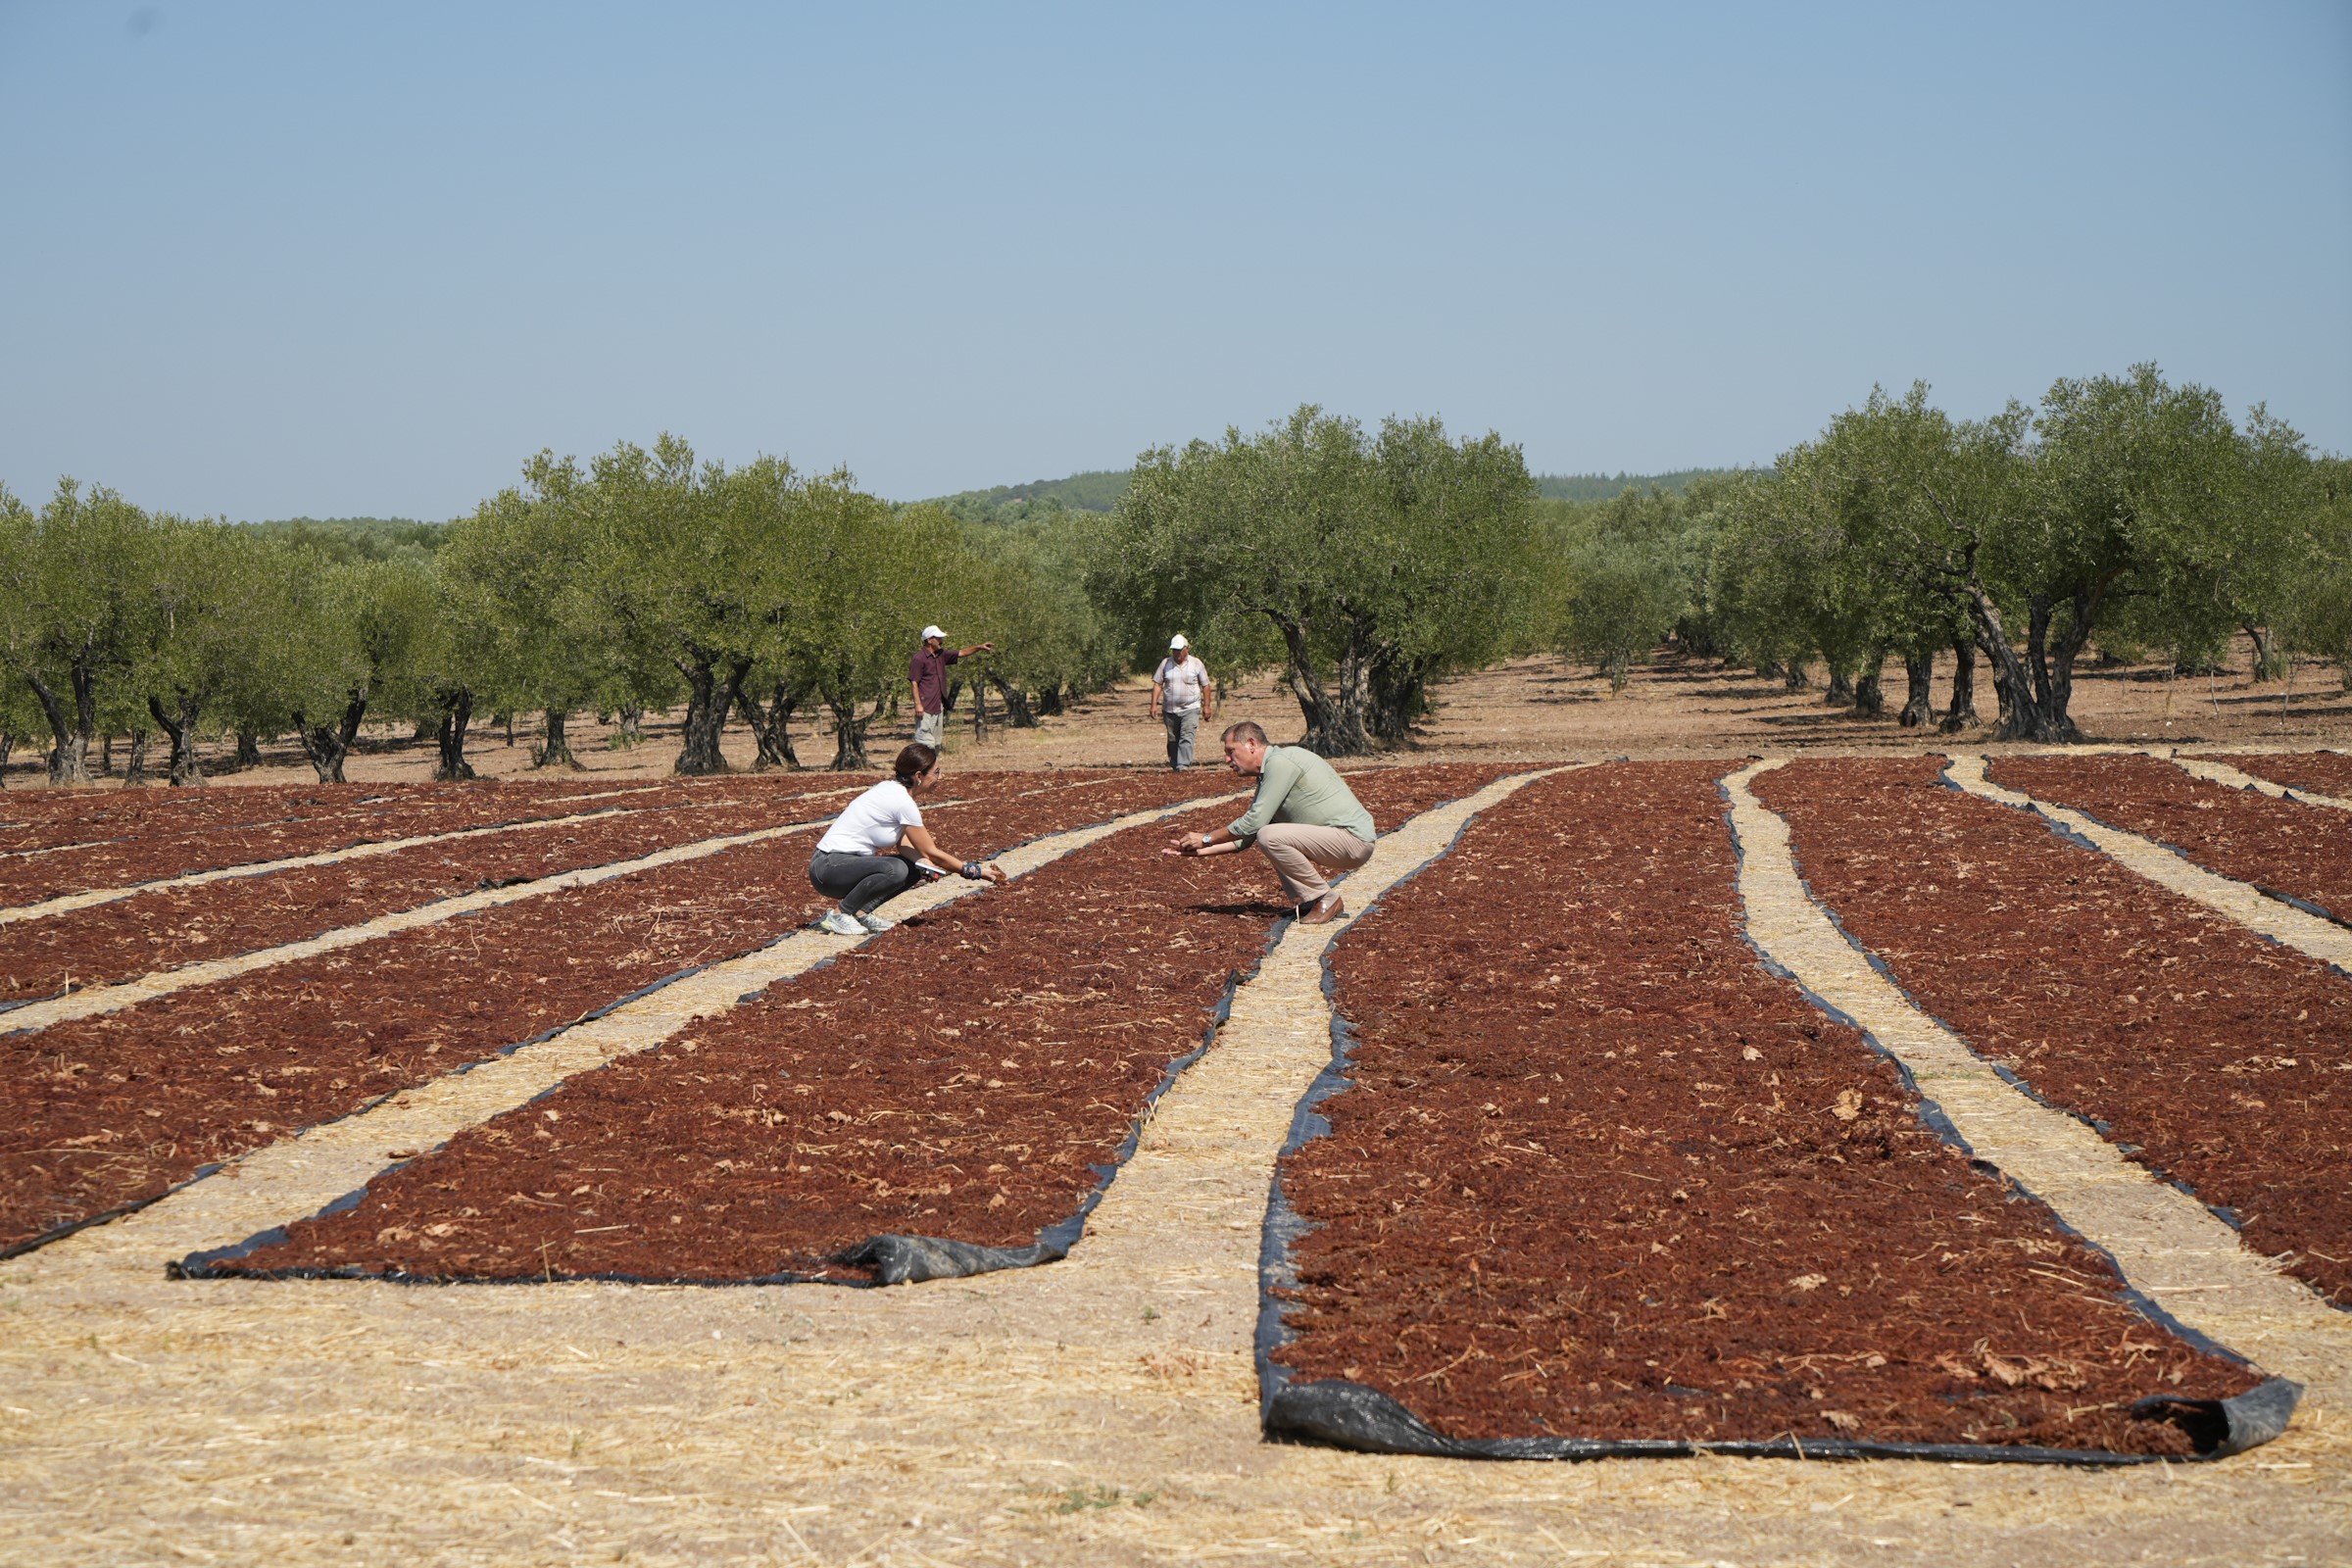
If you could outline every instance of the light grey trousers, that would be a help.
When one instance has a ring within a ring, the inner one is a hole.
[[[1196,741],[1201,714],[1198,707],[1177,710],[1163,710],[1162,716],[1166,730],[1168,763],[1171,768],[1180,770],[1192,765]]]

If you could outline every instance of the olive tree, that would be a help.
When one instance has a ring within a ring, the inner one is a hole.
[[[0,654],[10,677],[28,688],[52,736],[49,782],[64,785],[91,783],[87,758],[103,716],[126,710],[129,692],[123,683],[154,609],[149,582],[157,527],[147,514],[105,487],[94,488],[84,497],[78,484],[67,478],[37,514],[13,502],[0,510]]]
[[[906,685],[907,661],[926,618],[956,617],[956,575],[961,563],[960,526],[952,514],[932,506],[898,511],[858,489],[845,472],[802,484],[791,506],[790,553],[778,562],[778,575],[791,591],[776,596],[774,659],[823,704],[833,721],[836,751],[830,765],[839,771],[868,767],[867,737],[872,723],[895,707]]]
[[[792,469],[782,460],[764,459],[734,474],[718,464],[699,465],[690,444],[664,433],[650,450],[625,442],[591,463],[592,490],[583,497],[590,527],[584,566],[593,635],[608,641],[626,665],[660,661],[669,665],[686,687],[687,702],[677,772],[690,775],[723,772],[722,732],[768,631],[759,584],[767,564],[761,554],[766,514],[759,492],[794,483]]]
[[[443,607],[432,569],[411,559],[355,560],[329,566],[313,555],[308,567],[286,580],[281,604],[289,656],[283,685],[289,716],[306,755],[322,782],[343,782],[345,762],[371,709],[396,717],[425,714],[431,694],[418,672],[430,656]]]
[[[2297,558],[2301,566],[2288,581],[2274,622],[2284,653],[2324,659],[2336,663],[2343,689],[2352,693],[2352,461],[2329,457],[2314,463],[2304,514],[2299,520]]]
[[[1059,711],[1068,694],[1095,689],[1125,672],[1132,662],[1126,634],[1114,632],[1112,618],[1093,602],[1086,590],[1086,523],[1067,512],[1051,512],[1007,524],[964,522],[958,552],[948,572],[947,604],[952,610],[958,641],[993,642],[996,650],[972,662],[974,686],[992,687],[1003,701],[1007,721],[1015,727],[1033,727],[1041,715]],[[975,704],[974,722],[981,722],[985,704]],[[1162,649],[1172,628],[1157,638]]]
[[[523,483],[481,503],[472,515],[452,524],[436,561],[449,600],[448,614],[472,633],[477,663],[469,685],[501,711],[537,709],[543,715],[543,740],[533,751],[533,766],[578,767],[567,739],[567,718],[612,684],[616,668],[607,653],[588,581],[592,540],[592,510],[584,476],[575,462],[543,451],[525,466]]]
[[[274,683],[278,600],[295,562],[291,545],[233,525],[164,519],[156,534],[149,584],[153,605],[134,662],[132,682],[150,717],[170,740],[169,780],[174,787],[203,784],[196,747],[202,723],[224,700],[231,709],[250,709]]]
[[[1234,663],[1255,667],[1278,662],[1305,721],[1305,744],[1325,756],[1354,756],[1402,740],[1436,674],[1484,662],[1508,644],[1535,582],[1534,484],[1518,449],[1494,435],[1454,443],[1436,419],[1386,420],[1378,436],[1310,406],[1250,438],[1230,427],[1222,440],[1142,454],[1110,530],[1106,597],[1158,623],[1139,639],[1155,654],[1176,626]]]
[[[1664,639],[1690,608],[1690,580],[1678,499],[1654,488],[1645,493],[1630,490],[1607,502],[1554,504],[1546,519],[1544,546],[1549,581],[1542,616],[1544,641],[1568,657],[1594,664],[1614,695],[1624,691],[1631,666]]]

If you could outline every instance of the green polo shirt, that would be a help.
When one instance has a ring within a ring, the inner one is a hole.
[[[1341,828],[1369,844],[1378,837],[1372,818],[1329,762],[1302,747],[1284,746],[1268,748],[1254,797],[1248,811],[1229,825],[1229,832],[1245,843],[1252,841],[1260,829],[1270,823],[1292,823]]]

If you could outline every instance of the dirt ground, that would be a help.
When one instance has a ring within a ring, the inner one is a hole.
[[[1422,761],[1705,757],[1812,751],[1923,751],[1948,744],[1983,750],[1989,731],[1984,725],[1952,735],[1901,729],[1893,719],[1904,690],[1899,662],[1883,672],[1890,710],[1878,717],[1826,704],[1818,668],[1811,687],[1794,693],[1748,670],[1667,655],[1635,669],[1624,693],[1614,696],[1589,669],[1552,659],[1525,659],[1441,683],[1413,747],[1393,760]],[[2081,670],[2071,712],[2091,740],[2134,745],[2239,746],[2288,750],[2352,745],[2352,701],[2332,664],[2299,662],[2292,681],[2252,682],[2250,652],[2241,638],[2230,675],[2176,677],[2162,664]],[[1163,763],[1163,732],[1149,714],[1150,682],[1136,677],[1027,729],[1010,728],[993,702],[985,739],[975,739],[968,693],[954,717],[947,746],[952,764],[1004,768]],[[575,755],[591,776],[636,777],[667,774],[678,753],[678,712],[648,716],[644,745],[610,750],[611,726],[581,714],[570,723]],[[354,783],[429,779],[435,759],[431,743],[409,740],[407,726],[373,726],[346,767]],[[1219,720],[1256,719],[1278,743],[1295,741],[1303,729],[1298,705],[1267,675],[1239,685],[1219,708]],[[537,715],[517,715],[511,746],[503,726],[478,722],[469,737],[468,760],[485,778],[528,776]],[[265,747],[263,767],[214,773],[220,784],[307,782],[315,776],[290,739]],[[42,784],[44,753],[22,747],[4,773],[10,789]],[[912,715],[873,730],[868,751],[878,768],[911,733]],[[802,724],[793,738],[804,762],[821,769],[832,758],[831,736]],[[748,767],[756,752],[749,731],[738,720],[727,728],[723,750],[733,764]],[[1949,699],[1949,656],[1938,662],[1934,701],[1939,714]],[[1990,679],[1980,665],[1976,701],[1985,716],[1995,711]],[[113,774],[102,787],[119,783],[126,760],[118,744]],[[1212,734],[1198,749],[1207,761],[1217,758]],[[210,770],[226,750],[217,745],[205,753]]]
[[[1243,989],[1214,1050],[1174,1085],[1067,1262],[891,1291],[654,1288],[593,1283],[457,1288],[166,1280],[159,1261],[286,1217],[285,1185],[309,1186],[305,1209],[351,1179],[304,1175],[311,1160],[407,1147],[405,1098],[278,1148],[272,1171],[234,1169],[138,1213],[0,1265],[0,1563],[899,1564],[1295,1563],[1927,1564],[2352,1562],[2352,1449],[2342,1423],[2352,1323],[2288,1288],[2290,1312],[2214,1314],[2243,1288],[2168,1236],[2143,1259],[2158,1296],[2313,1391],[2285,1438],[2223,1464],[2093,1470],[1909,1462],[1814,1463],[1720,1458],[1571,1464],[1489,1464],[1347,1453],[1261,1440],[1250,1353],[1267,1176],[1300,1088],[1330,1055],[1317,952],[1333,927],[1295,928]],[[1451,841],[1470,802],[1405,826],[1359,874],[1366,903]],[[2092,1135],[1992,1083],[2001,1110]],[[2197,1233],[2224,1229],[2183,1198]],[[446,1081],[461,1096],[490,1071]]]
[[[1250,1348],[1266,1176],[1299,1088],[1330,1052],[1312,952],[1285,950],[1241,996],[1218,1046],[1162,1102],[1078,1252],[1062,1265],[892,1291],[674,1289],[590,1284],[458,1289],[166,1281],[159,1260],[244,1231],[204,1217],[246,1187],[234,1169],[132,1217],[0,1265],[0,1565],[175,1562],[976,1564],[1277,1563],[1924,1564],[2352,1562],[2352,1313],[2231,1341],[2312,1391],[2285,1438],[2229,1462],[2121,1470],[1726,1459],[1507,1465],[1349,1454],[1261,1441]],[[1555,661],[1527,661],[1446,684],[1410,760],[1482,761],[1983,746],[1857,717],[1745,672],[1670,660],[1639,670],[1622,697]],[[2075,713],[2100,741],[2289,750],[2352,745],[2352,707],[2329,669],[2304,667],[2293,688],[2129,669],[2084,672]],[[1133,681],[1033,730],[954,731],[954,761],[992,768],[1161,761],[1147,685]],[[676,752],[675,716],[625,753],[579,725],[580,758],[597,776],[664,774]],[[355,781],[422,779],[432,750],[386,731],[353,760]],[[1298,706],[1264,680],[1237,689],[1220,717],[1257,717],[1281,741],[1299,733]],[[1375,859],[1374,872],[1400,876],[1448,842],[1460,817],[1436,812]],[[470,756],[490,777],[528,772],[527,732],[483,729]],[[2155,1278],[2166,1306],[2188,1309],[2221,1289],[2189,1271]],[[280,746],[269,764],[220,782],[307,782],[300,757]],[[37,757],[11,768],[13,789],[38,776]],[[749,762],[749,736],[732,727],[728,756]],[[386,1128],[366,1152],[407,1147]]]

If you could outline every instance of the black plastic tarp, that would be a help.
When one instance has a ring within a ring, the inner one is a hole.
[[[1388,1393],[1346,1379],[1298,1380],[1272,1356],[1293,1337],[1284,1320],[1286,1300],[1298,1287],[1290,1249],[1310,1227],[1288,1201],[1277,1163],[1261,1243],[1259,1315],[1255,1340],[1263,1430],[1270,1439],[1308,1442],[1361,1451],[1455,1458],[1570,1460],[1712,1454],[1818,1459],[1909,1458],[1990,1463],[2116,1465],[2155,1462],[2160,1456],[2018,1446],[1881,1442],[1859,1437],[1813,1441],[1788,1434],[1767,1440],[1598,1439],[1547,1435],[1493,1439],[1461,1439],[1438,1432]],[[2135,1402],[2134,1415],[2176,1426],[2188,1436],[2198,1460],[2227,1457],[2266,1443],[2285,1432],[2302,1393],[2301,1385],[2275,1376],[2241,1395],[2223,1400],[2187,1399],[2157,1394]],[[1331,1130],[1320,1104],[1350,1087],[1352,1032],[1334,1004],[1331,1015],[1332,1056],[1296,1107],[1282,1158]],[[2125,1298],[2163,1332],[2232,1359],[2242,1359],[2172,1318],[2134,1290]],[[1968,1147],[1934,1101],[1917,1099],[1922,1123],[1965,1153]],[[1806,989],[1807,1002],[1851,1027],[1857,1023]],[[1660,1391],[1660,1427],[1671,1428],[1674,1396]],[[1758,961],[1779,978],[1795,978],[1759,950]],[[1322,982],[1327,1001],[1335,994],[1328,953]],[[1862,1031],[1871,1048],[1893,1059],[1877,1039]],[[1911,1075],[1897,1059],[1901,1080],[1917,1094]],[[1461,835],[1422,868],[1452,852]]]

